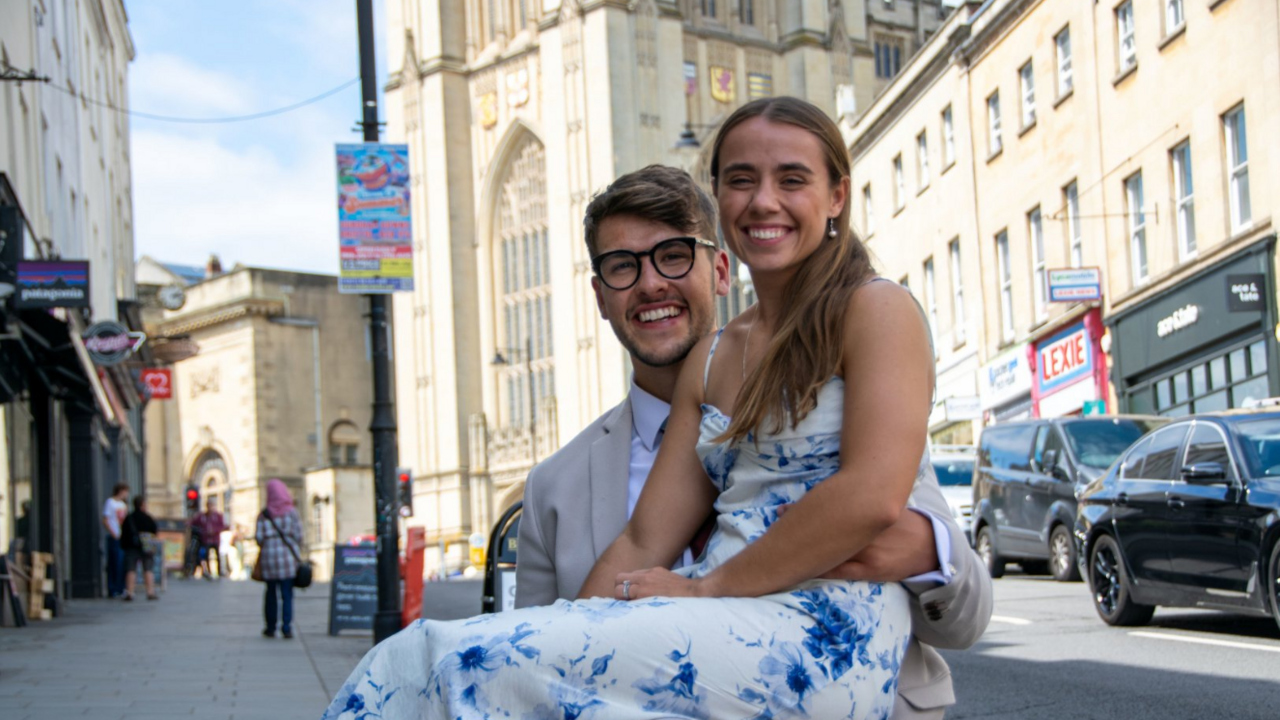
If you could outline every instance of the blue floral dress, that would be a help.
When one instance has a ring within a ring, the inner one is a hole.
[[[418,621],[372,649],[355,669],[326,712],[325,719],[417,718],[547,720],[623,720],[649,718],[887,718],[895,703],[897,674],[911,631],[907,592],[899,585],[814,579],[784,592],[753,598],[652,598],[631,602],[602,599],[567,601],[453,622]],[[820,390],[817,406],[796,428],[735,444],[713,442],[728,426],[729,419],[712,405],[704,405],[697,450],[709,477],[720,492],[716,503],[717,525],[700,559],[679,571],[694,578],[705,575],[766,532],[777,519],[777,507],[794,502],[838,469],[844,382],[836,376]]]

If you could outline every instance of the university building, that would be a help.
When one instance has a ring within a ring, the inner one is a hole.
[[[951,9],[931,0],[670,0],[414,1],[388,4],[389,83],[386,92],[387,140],[410,146],[416,291],[394,298],[399,461],[415,471],[415,515],[409,522],[426,526],[429,546],[441,548],[427,566],[464,566],[467,536],[487,530],[499,513],[521,497],[527,470],[624,397],[631,379],[627,357],[600,316],[590,286],[590,267],[580,227],[590,197],[619,175],[655,162],[686,167],[704,182],[714,128],[739,106],[759,96],[794,95],[808,99],[850,125],[944,21]],[[739,312],[752,297],[741,278],[721,307],[722,320]]]
[[[854,166],[855,221],[887,275],[908,285],[929,311],[938,348],[939,397],[930,428],[936,442],[971,442],[985,422],[1103,411],[1178,414],[1242,406],[1280,391],[1276,352],[1275,232],[1269,210],[1277,201],[1268,138],[1280,117],[1280,85],[1258,79],[1280,62],[1280,32],[1274,0],[1072,2],[1068,0],[997,0],[963,5],[864,114],[850,134]],[[1100,298],[1084,300],[1062,298],[1064,270],[1098,268]]]

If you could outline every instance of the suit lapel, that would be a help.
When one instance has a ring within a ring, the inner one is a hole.
[[[597,559],[620,534],[626,525],[626,511],[629,480],[632,421],[631,403],[629,397],[612,411],[602,426],[603,435],[592,443],[590,455],[591,526],[594,555]]]

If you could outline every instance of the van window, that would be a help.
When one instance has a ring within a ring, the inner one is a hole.
[[[1046,474],[1051,472],[1052,468],[1046,467],[1044,461],[1044,453],[1049,450],[1057,451],[1061,458],[1064,445],[1058,432],[1050,425],[1043,425],[1040,429],[1036,441],[1032,467],[1037,472]]]
[[[1001,427],[997,426],[985,429],[980,440],[984,464],[996,469],[1028,471],[1031,453],[1038,425],[1034,424]]]

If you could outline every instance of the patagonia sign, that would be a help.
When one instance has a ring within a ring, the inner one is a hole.
[[[89,288],[89,261],[19,261],[17,267],[16,306],[21,309],[86,308],[90,307]]]
[[[82,337],[85,347],[95,364],[103,366],[113,366],[123,361],[136,351],[146,339],[146,334],[138,332],[132,332],[116,321],[103,321],[94,324],[87,329]]]

